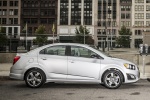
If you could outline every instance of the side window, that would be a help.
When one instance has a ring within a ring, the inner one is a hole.
[[[90,50],[86,48],[77,46],[71,46],[71,56],[80,57],[88,58],[92,58],[92,55],[97,55],[97,54]]]
[[[51,46],[53,47],[49,47],[44,49],[40,51],[40,54],[53,55],[65,56],[66,46]]]

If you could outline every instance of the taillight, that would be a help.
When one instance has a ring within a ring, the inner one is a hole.
[[[13,61],[13,66],[20,58],[20,56],[16,56]]]

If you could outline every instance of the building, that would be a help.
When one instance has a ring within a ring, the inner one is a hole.
[[[36,37],[35,31],[38,27],[40,25],[44,25],[46,29],[46,31],[47,34],[44,35],[47,35],[49,40],[52,40],[53,38],[53,34],[52,29],[53,23],[55,26],[55,30],[58,30],[57,29],[56,25],[57,23],[57,0],[21,0],[21,32],[20,30],[21,34],[20,41],[21,39],[23,45],[25,42],[26,34],[22,32],[22,30],[26,24],[27,22],[27,30],[28,28],[27,37],[28,45],[32,45],[33,41]],[[54,34],[58,33],[56,32],[58,31],[55,31],[55,32]],[[56,36],[58,35],[55,35],[55,40],[56,38]]]
[[[59,18],[57,25],[58,25],[57,32],[59,36],[60,41],[63,42],[70,42],[72,41],[72,37],[75,36],[75,28],[78,27],[80,26],[78,25],[83,25],[87,27],[90,31],[90,33],[94,39],[95,43],[94,44],[100,47],[106,46],[104,47],[110,47],[115,46],[115,38],[118,34],[118,29],[119,29],[121,25],[120,24],[121,20],[120,19],[120,11],[121,13],[120,6],[120,1],[118,0],[58,0],[58,20]]]
[[[73,41],[73,37],[75,34],[75,28],[81,26],[79,25],[83,25],[86,26],[89,30],[91,35],[93,36],[94,34],[94,29],[95,19],[94,14],[96,14],[95,9],[95,0],[58,0],[58,20],[57,25],[58,25],[57,29],[57,33],[59,37],[60,42],[71,42]]]
[[[7,36],[9,40],[8,44],[9,46],[9,51],[10,49],[14,51],[15,50],[16,50],[19,39],[20,33],[20,11],[21,13],[20,8],[21,7],[20,4],[21,4],[20,1],[21,0],[1,0],[0,3],[0,26],[3,27],[4,27],[5,31],[5,33]]]
[[[133,40],[132,44],[134,44],[133,46],[137,48],[138,47],[140,46],[138,45],[142,43],[144,38],[143,39],[144,32],[149,32],[150,30],[150,0],[133,0],[132,3],[133,1],[132,6],[133,4],[132,9],[133,12],[132,13],[133,18],[132,19],[132,23],[133,27],[132,28],[132,32],[133,34],[132,33]]]
[[[119,16],[121,17],[119,17],[120,21],[119,23],[122,23],[119,25],[119,29],[121,29],[122,26],[126,26],[127,29],[131,29],[129,30],[132,31],[132,0],[120,0],[120,10],[119,8],[120,12],[119,10],[120,14]],[[133,48],[133,42],[132,44],[133,39],[132,41],[132,36],[130,37],[131,43],[130,42],[129,47]]]
[[[95,30],[95,34],[97,38],[97,45],[100,47],[114,47],[115,45],[115,38],[118,33],[118,31],[117,31],[119,27],[119,0],[96,0],[97,7],[96,8],[97,16],[94,17],[96,17]]]

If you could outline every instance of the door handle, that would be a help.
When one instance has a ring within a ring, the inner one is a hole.
[[[74,61],[72,60],[68,61],[71,63],[74,63]]]
[[[43,60],[48,60],[45,58],[40,58]]]

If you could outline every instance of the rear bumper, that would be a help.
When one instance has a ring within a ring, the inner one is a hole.
[[[9,76],[10,78],[14,79],[23,80],[23,78],[21,74],[10,73]]]
[[[21,73],[23,73],[22,69],[13,69],[11,66],[9,77],[13,79],[23,80],[23,74]]]

